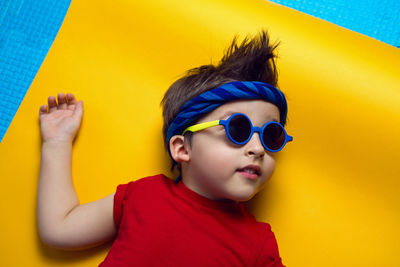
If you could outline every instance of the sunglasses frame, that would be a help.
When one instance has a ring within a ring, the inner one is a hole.
[[[229,140],[238,145],[243,145],[247,143],[251,138],[256,131],[259,135],[260,141],[265,149],[271,152],[277,152],[281,150],[285,146],[287,142],[293,141],[293,137],[288,135],[283,126],[283,125],[278,122],[274,121],[270,121],[265,124],[260,128],[252,125],[251,120],[245,114],[241,113],[233,113],[228,119],[224,120],[216,120],[208,122],[197,124],[190,126],[183,131],[182,135],[189,131],[191,132],[195,132],[209,128],[214,126],[223,125],[227,136],[228,136]],[[245,141],[241,142],[234,140],[231,136],[229,132],[229,124],[232,119],[237,116],[241,116],[245,117],[248,121],[250,125],[251,131],[249,137]],[[269,124],[277,124],[282,129],[284,134],[285,134],[285,138],[284,142],[280,148],[275,150],[267,147],[263,140],[262,136],[265,129]]]

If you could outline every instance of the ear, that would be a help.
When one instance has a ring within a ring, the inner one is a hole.
[[[170,139],[169,146],[172,158],[177,162],[179,163],[184,162],[188,162],[190,159],[189,151],[188,146],[184,139],[184,136],[180,135],[175,135]]]

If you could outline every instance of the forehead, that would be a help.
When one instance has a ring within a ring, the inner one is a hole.
[[[273,104],[269,102],[262,100],[240,100],[236,101],[232,101],[222,105],[205,116],[199,121],[205,121],[221,119],[226,119],[231,115],[235,113],[242,113],[247,115],[252,121],[260,123],[273,120],[279,122],[280,118],[279,109]]]

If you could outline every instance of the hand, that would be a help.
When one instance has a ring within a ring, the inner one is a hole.
[[[83,113],[83,101],[77,102],[73,94],[68,93],[67,95],[60,93],[57,95],[58,101],[58,105],[54,96],[50,96],[48,99],[48,106],[43,104],[40,108],[39,113],[41,132],[43,142],[72,142],[74,139],[79,129]]]

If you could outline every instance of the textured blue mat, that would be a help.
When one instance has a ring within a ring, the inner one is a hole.
[[[70,0],[0,0],[0,143],[3,138],[26,93],[49,50],[61,26],[70,4]]]
[[[384,42],[400,48],[400,0],[384,0],[380,1],[372,0],[290,0],[271,0],[271,1],[297,10],[328,21],[343,27],[363,34]]]

